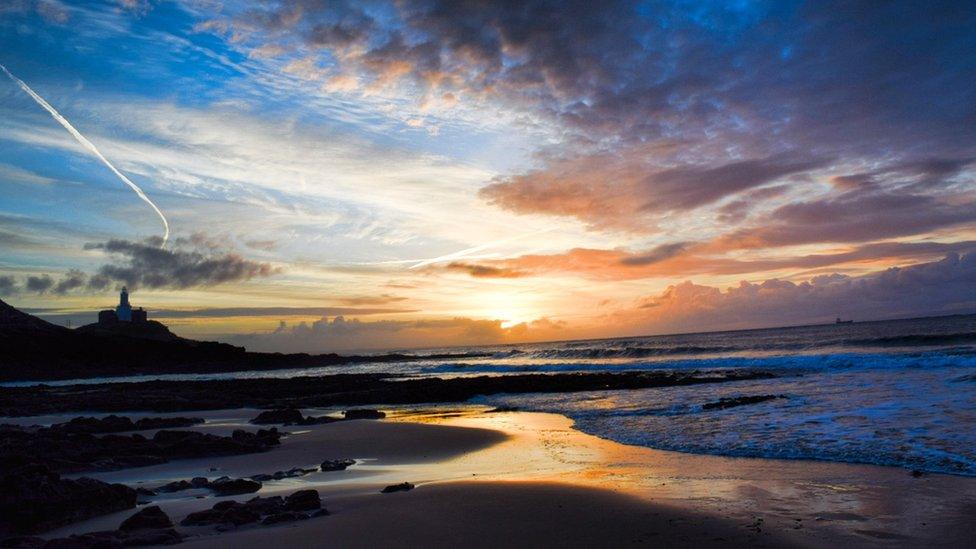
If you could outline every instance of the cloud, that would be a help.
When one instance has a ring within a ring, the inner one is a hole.
[[[460,262],[452,262],[446,265],[445,270],[452,271],[462,272],[476,278],[517,278],[527,275],[523,271],[508,269],[487,265],[483,265]]]
[[[208,286],[231,282],[242,282],[258,277],[268,277],[281,271],[268,263],[251,261],[236,253],[230,252],[214,252],[209,249],[209,243],[184,239],[174,242],[170,248],[159,248],[160,239],[154,237],[141,242],[134,242],[123,240],[110,240],[104,243],[93,243],[85,246],[85,250],[102,250],[119,262],[102,266],[97,273],[107,278],[124,283],[132,289],[140,287],[181,289],[200,286]],[[188,248],[192,243],[197,248]]]
[[[806,270],[855,263],[888,261],[926,260],[949,253],[964,253],[976,249],[976,241],[946,242],[892,242],[885,241],[866,244],[839,251],[825,253],[759,258],[753,259],[716,256],[709,253],[713,243],[682,242],[660,245],[645,251],[638,251],[577,248],[562,253],[546,255],[531,254],[508,259],[487,261],[476,265],[485,269],[515,270],[525,276],[576,276],[593,280],[630,280],[697,275],[730,275],[783,270]]]
[[[384,350],[491,344],[552,338],[561,334],[566,323],[544,319],[503,328],[502,320],[485,320],[460,317],[441,319],[364,321],[337,316],[331,319],[325,317],[310,324],[303,322],[292,327],[282,322],[277,330],[270,333],[233,336],[228,340],[254,351],[325,352],[348,352],[372,350]]]
[[[725,290],[688,281],[669,287],[661,294],[641,299],[634,309],[619,313],[618,321],[629,322],[644,329],[669,331],[706,330],[828,322],[837,316],[861,320],[915,316],[929,314],[970,313],[976,310],[976,252],[964,255],[950,254],[941,260],[900,268],[893,268],[861,277],[851,277],[837,274],[817,276],[801,283],[772,279],[757,284],[745,282]]]
[[[84,273],[78,270],[71,270],[54,286],[54,292],[58,294],[65,294],[71,291],[86,285],[87,277]]]
[[[540,150],[538,167],[499,178],[482,190],[481,197],[513,212],[575,217],[595,229],[657,232],[657,218],[665,212],[697,210],[754,187],[780,180],[809,185],[822,170],[884,166],[882,170],[914,168],[932,179],[943,179],[976,153],[975,66],[967,62],[976,26],[976,13],[957,2],[852,4],[843,2],[783,3],[585,2],[556,3],[532,0],[519,4],[408,0],[371,5],[307,0],[258,6],[231,14],[219,24],[245,47],[275,47],[320,68],[311,78],[355,82],[363,95],[382,90],[413,98],[425,108],[447,94],[461,104],[499,104],[540,126],[553,127],[554,143]],[[740,203],[739,219],[744,219],[749,206]]]
[[[14,277],[7,275],[2,275],[0,278],[0,295],[7,296],[15,294],[18,290],[16,281]]]
[[[48,275],[42,275],[38,276],[28,276],[25,283],[25,288],[27,291],[39,293],[44,293],[54,286],[54,280]]]

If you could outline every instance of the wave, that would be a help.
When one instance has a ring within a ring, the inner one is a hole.
[[[648,362],[607,363],[603,362],[536,362],[506,363],[448,362],[420,368],[422,374],[494,374],[535,372],[546,373],[604,371],[615,372],[649,370],[728,370],[732,369],[781,370],[794,371],[798,373],[820,371],[888,369],[926,369],[960,367],[976,367],[976,353],[929,352],[925,353],[886,354],[845,353],[833,354],[785,355],[762,357],[721,357]]]

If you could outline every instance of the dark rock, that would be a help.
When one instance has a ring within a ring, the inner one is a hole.
[[[169,545],[177,544],[182,542],[183,536],[173,529],[168,527],[168,529],[152,530],[147,530],[128,533],[122,538],[123,544],[127,546]]]
[[[249,500],[243,505],[262,515],[270,514],[282,511],[284,504],[284,499],[280,496],[273,496],[269,497],[256,497]]]
[[[64,479],[41,465],[29,465],[9,468],[0,464],[0,537],[38,533],[73,522],[134,507],[137,499],[135,490],[120,484],[110,484],[90,478]]]
[[[184,480],[174,481],[158,487],[156,488],[157,492],[164,493],[168,493],[180,491],[190,489],[195,487],[191,483]]]
[[[48,542],[43,538],[32,536],[15,536],[0,540],[0,547],[18,549],[29,549],[40,548]]]
[[[326,472],[332,471],[345,470],[346,468],[355,464],[355,460],[349,459],[340,459],[336,460],[327,460],[321,463],[321,471]]]
[[[283,424],[298,423],[302,422],[304,418],[300,410],[293,408],[270,410],[262,412],[256,417],[251,420],[251,423],[258,424]]]
[[[599,390],[628,390],[767,379],[776,377],[773,373],[754,369],[700,371],[650,371],[575,373],[530,373],[501,376],[476,376],[444,379],[428,377],[408,379],[387,373],[347,374],[281,379],[258,379],[154,381],[127,383],[82,384],[63,386],[0,387],[0,415],[19,416],[81,410],[115,411],[129,410],[179,411],[188,409],[205,410],[251,406],[267,408],[316,407],[462,402],[479,395],[536,393],[540,392],[563,393]],[[41,379],[28,368],[18,369],[11,366],[0,373],[20,379]],[[279,359],[293,369],[302,363],[280,355]],[[87,370],[74,376],[99,376],[98,370]],[[251,369],[248,364],[234,363],[234,371]],[[137,371],[127,364],[125,374],[132,375]],[[0,356],[6,358],[0,338]],[[322,366],[322,360],[304,362]]]
[[[315,518],[323,516],[328,516],[330,513],[324,508],[312,512],[309,516],[311,518]]]
[[[142,496],[150,497],[157,496],[158,492],[155,490],[148,489],[143,487],[136,487],[135,490],[137,495]]]
[[[191,486],[195,488],[201,488],[208,487],[210,482],[206,477],[193,477],[190,482]]]
[[[87,433],[77,433],[56,429],[27,429],[15,426],[0,426],[0,465],[6,468],[41,462],[52,471],[58,473],[80,472],[91,470],[112,470],[164,463],[171,459],[233,455],[264,451],[280,443],[280,434],[276,429],[260,430],[255,433],[240,431],[229,437],[189,431],[160,430],[150,439],[138,434],[125,435],[109,434],[98,436]]]
[[[299,520],[305,520],[309,518],[307,514],[299,512],[285,511],[286,512],[276,513],[265,517],[261,524],[266,525],[270,525],[287,522],[291,522]]]
[[[168,516],[157,506],[149,506],[139,511],[122,522],[118,529],[122,531],[129,531],[151,529],[162,529],[171,528],[173,525]]]
[[[229,479],[218,482],[216,481],[210,483],[210,489],[220,496],[236,495],[256,492],[262,488],[262,483],[247,479]]]
[[[922,471],[918,470],[912,470],[911,472],[911,476],[915,478],[919,478],[923,476],[924,474]]]
[[[326,424],[341,421],[341,419],[339,418],[328,416],[308,416],[299,422],[294,423],[297,425],[311,425]]]
[[[413,489],[416,487],[412,483],[406,482],[402,483],[388,486],[381,490],[381,493],[390,493],[402,491],[408,491]]]
[[[130,418],[110,415],[102,418],[88,417],[76,417],[67,422],[50,425],[50,430],[66,433],[84,434],[100,434],[142,430],[187,427],[206,422],[201,418],[175,417],[171,418],[161,417],[152,417],[142,418],[134,422]]]
[[[756,395],[750,396],[725,397],[721,398],[717,401],[707,403],[701,406],[703,410],[707,410],[724,409],[739,406],[753,404],[778,399],[788,398],[784,395]]]
[[[287,497],[284,503],[284,509],[287,511],[313,511],[321,508],[321,500],[318,492],[313,489],[297,491]]]
[[[214,525],[215,524],[231,524],[235,526],[256,522],[261,519],[259,513],[245,505],[236,502],[229,501],[225,502],[220,502],[211,509],[192,513],[182,520],[180,524],[186,526]]]
[[[255,511],[242,505],[237,505],[223,511],[220,522],[232,524],[236,526],[256,522],[260,519],[260,515]]]
[[[347,410],[343,412],[344,419],[348,420],[361,419],[382,419],[386,417],[386,413],[373,409],[353,409],[351,410]]]
[[[191,526],[208,525],[220,523],[224,511],[213,509],[192,512],[179,523],[184,526]]]

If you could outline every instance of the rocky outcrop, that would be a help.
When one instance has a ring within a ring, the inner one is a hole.
[[[337,460],[327,460],[323,462],[320,467],[322,472],[326,472],[344,470],[348,467],[355,464],[355,460],[349,459],[339,459]]]
[[[0,415],[20,416],[81,410],[109,412],[140,410],[159,412],[237,408],[244,406],[263,408],[323,408],[350,405],[462,402],[479,395],[543,392],[563,393],[598,390],[625,390],[718,383],[773,378],[774,374],[764,371],[736,369],[732,370],[712,370],[706,373],[694,372],[635,371],[612,373],[515,374],[502,376],[482,376],[442,379],[429,377],[409,379],[397,378],[396,374],[348,374],[288,379],[250,379],[183,381],[151,381],[135,383],[113,383],[60,386],[0,387]]]
[[[369,419],[371,420],[382,419],[386,417],[385,413],[377,410],[369,409],[353,409],[351,410],[347,410],[343,412],[344,419],[348,420],[361,419]]]
[[[124,531],[130,531],[152,529],[164,529],[171,528],[173,525],[169,517],[157,506],[149,506],[142,509],[122,522],[118,529]]]
[[[329,416],[304,416],[300,410],[293,408],[286,408],[284,409],[269,410],[261,413],[251,421],[251,423],[258,424],[302,425],[304,426],[330,423],[339,421],[342,419]]]
[[[784,395],[756,395],[750,396],[725,397],[721,398],[717,401],[707,403],[701,406],[703,410],[712,410],[725,409],[739,406],[759,403],[777,399],[783,399],[788,398]]]
[[[411,490],[415,488],[414,484],[407,482],[401,483],[387,486],[381,490],[381,493],[391,493]]]
[[[261,489],[262,483],[248,479],[233,479],[226,477],[221,477],[209,483],[209,487],[216,495],[221,496],[237,495],[251,493],[255,492]]]
[[[13,468],[0,467],[0,539],[11,535],[39,533],[70,523],[134,507],[136,503],[136,491],[122,484],[110,484],[90,478],[64,479],[58,474],[41,465],[32,464]]]
[[[50,425],[49,429],[69,433],[79,433],[96,434],[115,433],[129,431],[182,428],[204,423],[205,419],[199,418],[175,417],[170,418],[164,417],[153,417],[141,418],[134,422],[130,418],[110,415],[102,418],[88,417],[77,417],[67,422]]]
[[[307,519],[316,516],[323,516],[329,514],[322,506],[318,492],[314,490],[301,490],[285,498],[279,496],[269,497],[255,497],[243,503],[232,501],[221,501],[214,505],[211,509],[192,513],[182,520],[180,524],[186,526],[199,526],[212,525],[223,527],[231,526],[235,527],[260,521],[264,524],[273,524]]]
[[[275,429],[259,430],[255,433],[238,430],[228,437],[190,431],[159,430],[150,439],[139,434],[125,435],[110,434],[101,436],[84,433],[65,432],[59,429],[30,429],[3,424],[0,428],[0,465],[12,466],[39,463],[59,473],[117,469],[158,464],[174,459],[232,455],[266,451],[280,443],[280,433]]]

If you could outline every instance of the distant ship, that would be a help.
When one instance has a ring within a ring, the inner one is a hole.
[[[843,320],[839,317],[837,317],[835,323],[836,324],[852,324],[855,322],[852,320]]]

